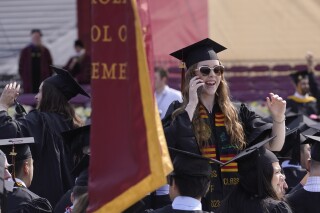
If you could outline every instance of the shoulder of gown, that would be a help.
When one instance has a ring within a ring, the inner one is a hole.
[[[254,144],[262,140],[271,135],[272,129],[273,124],[268,122],[259,115],[257,114],[252,110],[248,108],[246,104],[240,103],[234,103],[235,106],[238,111],[239,115],[239,118],[244,128],[244,130],[247,140],[248,145]]]
[[[7,207],[7,211],[10,212],[52,212],[52,207],[47,199],[43,198],[40,197],[29,190],[25,188],[18,187],[8,194]]]

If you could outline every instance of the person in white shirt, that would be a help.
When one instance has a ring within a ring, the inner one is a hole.
[[[156,98],[159,111],[159,112],[161,119],[164,118],[165,115],[169,106],[173,101],[177,101],[182,102],[182,97],[181,92],[172,88],[171,88],[167,85],[168,77],[168,72],[162,68],[156,68],[155,71],[154,77],[155,93],[154,93]]]
[[[303,187],[292,193],[287,196],[288,203],[289,203],[295,213],[304,212],[302,213],[316,212],[319,207],[320,199],[320,137],[316,136],[309,136],[313,143],[311,150],[310,171],[306,183]]]

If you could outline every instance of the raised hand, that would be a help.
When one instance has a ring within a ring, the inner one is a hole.
[[[279,122],[280,122],[284,121],[285,117],[286,103],[286,101],[284,100],[279,96],[277,94],[269,93],[270,97],[268,97],[266,98],[267,102],[267,105],[272,117],[274,121]]]
[[[6,110],[7,109],[14,104],[14,100],[18,97],[20,88],[20,84],[18,84],[15,82],[13,83],[7,84],[4,89],[0,97],[0,106],[1,108]]]

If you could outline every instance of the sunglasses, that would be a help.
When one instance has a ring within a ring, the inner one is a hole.
[[[202,75],[205,76],[209,75],[211,71],[211,70],[218,76],[219,76],[223,73],[225,68],[224,67],[223,65],[218,65],[212,68],[208,66],[201,66],[195,70],[199,70]]]

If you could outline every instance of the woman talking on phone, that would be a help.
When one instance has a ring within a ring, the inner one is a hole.
[[[285,116],[286,102],[276,94],[270,93],[266,99],[269,110],[273,119],[273,123],[266,123],[257,115],[243,104],[235,104],[230,99],[228,84],[224,76],[224,67],[216,55],[227,48],[207,38],[177,51],[171,54],[171,55],[185,63],[187,70],[183,80],[182,90],[183,100],[182,104],[175,102],[171,104],[163,121],[164,129],[168,146],[202,155],[208,157],[224,162],[235,156],[238,152],[246,147],[250,146],[269,136],[276,135],[277,137],[269,143],[265,145],[268,150],[275,151],[280,151],[283,145],[285,136]],[[211,184],[206,197],[202,199],[203,206],[203,210],[208,211],[213,211],[220,206],[222,200],[239,181],[237,164],[235,162],[221,168],[216,164],[212,164]]]

